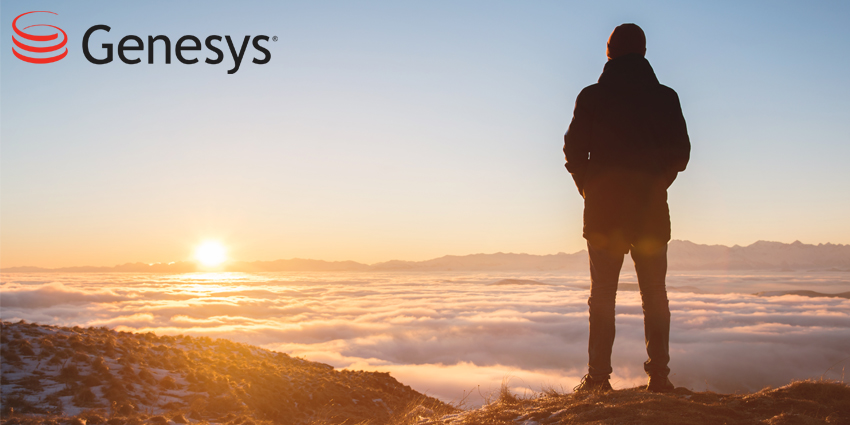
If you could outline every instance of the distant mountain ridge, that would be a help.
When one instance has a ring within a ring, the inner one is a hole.
[[[460,256],[450,255],[423,261],[409,261],[393,260],[370,265],[351,261],[331,261],[308,259],[288,259],[249,262],[239,261],[229,262],[222,271],[245,272],[305,271],[329,271],[336,272],[351,271],[405,272],[470,271],[585,271],[588,266],[587,251],[583,250],[572,254],[562,253],[543,255],[516,253],[475,254]],[[850,244],[805,244],[799,241],[789,243],[759,241],[747,246],[704,245],[682,240],[672,240],[668,249],[668,262],[670,270],[762,270],[767,269],[782,270],[809,269],[850,271]],[[20,267],[4,268],[1,272],[61,272],[65,273],[84,272],[152,272],[179,273],[203,271],[194,262],[182,261],[165,264],[129,263],[112,267],[68,267],[62,268]]]

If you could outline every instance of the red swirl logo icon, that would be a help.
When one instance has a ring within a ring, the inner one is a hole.
[[[42,64],[55,62],[61,60],[67,55],[68,51],[65,47],[68,40],[67,35],[64,30],[53,25],[45,24],[36,24],[27,26],[22,29],[18,28],[17,21],[23,16],[34,13],[48,13],[56,15],[56,13],[47,11],[30,11],[17,16],[13,21],[13,28],[14,32],[13,39],[14,44],[13,51],[14,55],[21,60],[30,63]],[[45,42],[53,42],[59,38],[59,32],[48,35],[36,35],[27,33],[26,30],[33,27],[51,27],[62,33],[62,41],[55,44],[45,45]],[[38,57],[27,56],[14,48],[16,47],[23,51],[32,53],[45,54],[56,52],[64,48],[63,52],[57,54]],[[33,42],[37,42],[41,45],[32,46],[18,40],[15,35],[19,38]]]

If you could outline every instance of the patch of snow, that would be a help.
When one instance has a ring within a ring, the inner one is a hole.
[[[552,417],[558,416],[566,412],[567,412],[568,409],[562,409],[552,413],[549,417],[550,418],[554,418]]]
[[[75,406],[72,401],[73,396],[58,397],[62,404],[64,413],[69,416],[75,416],[81,413],[85,409]]]

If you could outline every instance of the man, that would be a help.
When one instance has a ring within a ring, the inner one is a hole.
[[[625,254],[630,252],[635,264],[642,301],[648,359],[643,366],[649,377],[647,389],[654,392],[666,392],[675,389],[668,378],[670,313],[666,291],[667,244],[671,236],[667,189],[688,163],[690,144],[678,97],[675,91],[659,83],[645,55],[646,43],[644,32],[636,24],[622,24],[612,32],[607,45],[608,60],[597,84],[586,87],[577,97],[573,119],[564,138],[565,164],[585,202],[583,235],[587,242],[590,262],[591,288],[589,300],[590,324],[588,373],[576,388],[575,392],[610,391],[611,355],[615,332],[615,299],[619,275]]]

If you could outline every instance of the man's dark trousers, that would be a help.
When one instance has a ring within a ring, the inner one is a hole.
[[[667,245],[665,241],[646,247],[630,247],[638,278],[644,316],[645,337],[648,359],[644,365],[645,371],[651,376],[666,377],[669,373],[669,345],[670,315],[665,282],[667,267]],[[588,240],[591,277],[591,289],[588,303],[590,308],[589,373],[593,378],[608,379],[612,371],[611,360],[612,348],[615,335],[615,301],[619,275],[624,259],[623,250],[618,249],[614,250],[596,247]]]

